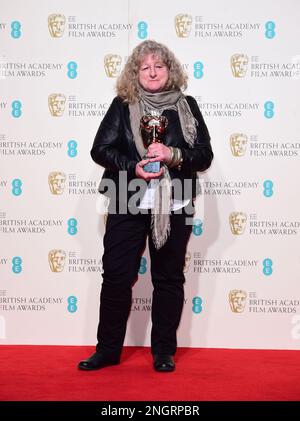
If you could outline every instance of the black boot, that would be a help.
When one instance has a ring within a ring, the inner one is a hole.
[[[107,355],[100,352],[96,352],[88,358],[79,362],[78,367],[81,370],[95,370],[100,369],[104,367],[112,365],[116,365],[120,363],[120,357],[110,356]]]

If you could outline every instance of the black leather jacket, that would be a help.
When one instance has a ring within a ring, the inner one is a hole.
[[[99,192],[111,197],[111,193],[107,189],[107,180],[113,180],[116,186],[116,200],[120,199],[119,188],[124,189],[124,184],[120,188],[120,179],[124,182],[124,172],[120,178],[119,175],[120,171],[126,171],[127,178],[125,188],[132,179],[136,178],[135,171],[136,164],[141,160],[135,145],[130,124],[129,111],[128,104],[124,102],[120,97],[115,97],[101,123],[96,135],[91,152],[92,159],[98,164],[105,168],[99,187]],[[197,104],[196,100],[190,96],[186,96],[189,105],[194,116],[198,120],[197,135],[193,149],[185,142],[181,128],[178,113],[173,110],[166,110],[162,113],[168,118],[168,124],[164,144],[167,146],[172,146],[180,148],[182,152],[183,161],[181,170],[173,168],[169,169],[171,179],[177,178],[182,181],[192,179],[192,192],[188,189],[183,189],[183,194],[179,196],[175,193],[176,199],[185,199],[193,197],[199,193],[199,182],[197,182],[197,171],[204,171],[210,167],[213,156],[210,141],[210,136],[207,128]],[[135,191],[127,191],[128,199]]]

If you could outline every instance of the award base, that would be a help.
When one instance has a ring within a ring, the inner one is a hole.
[[[143,168],[145,172],[156,173],[158,173],[160,170],[160,162],[158,161],[156,162],[151,162],[145,165]]]

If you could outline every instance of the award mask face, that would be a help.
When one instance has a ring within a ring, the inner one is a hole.
[[[149,114],[142,116],[140,123],[141,133],[145,149],[152,143],[159,142],[163,142],[163,141],[168,123],[167,118],[163,116],[154,116]]]
[[[141,117],[140,126],[141,134],[144,146],[147,149],[151,143],[163,143],[163,141],[168,123],[167,117],[161,116],[148,114]],[[160,172],[160,162],[151,162],[145,165],[143,169],[147,172]]]

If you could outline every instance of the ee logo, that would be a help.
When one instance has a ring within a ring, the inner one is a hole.
[[[192,311],[196,314],[198,314],[202,312],[203,308],[202,306],[203,302],[202,298],[197,296],[193,298],[192,301],[193,306],[192,307]]]
[[[145,274],[147,270],[147,260],[146,258],[142,256],[140,261],[139,274]]]
[[[77,310],[77,298],[74,296],[69,296],[67,300],[68,305],[67,310],[71,313],[75,313]]]

